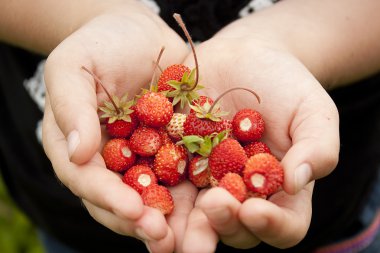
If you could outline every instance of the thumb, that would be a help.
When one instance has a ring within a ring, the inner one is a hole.
[[[306,186],[310,182],[328,175],[336,167],[338,160],[340,142],[339,137],[339,117],[336,108],[332,107],[330,110],[322,109],[303,120],[297,126],[291,133],[293,143],[291,147],[282,159],[282,163],[285,169],[285,178],[283,187],[286,192],[290,194],[294,194],[298,192]]]
[[[58,126],[67,140],[68,154],[71,161],[77,164],[81,164],[88,161],[95,153],[99,148],[101,137],[100,125],[97,112],[97,104],[96,89],[94,81],[86,73],[82,71],[79,65],[77,67],[75,64],[65,65],[59,64],[48,58],[45,68],[45,77],[46,89],[49,97],[51,109],[54,115],[54,118]]]

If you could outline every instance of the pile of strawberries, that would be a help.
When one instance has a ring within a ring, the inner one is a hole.
[[[129,100],[127,94],[120,98],[109,94],[99,79],[85,67],[81,67],[92,75],[108,94],[109,98],[100,109],[103,113],[100,117],[105,118],[105,128],[110,138],[104,146],[102,154],[107,168],[122,175],[123,182],[137,191],[141,196],[145,205],[159,209],[165,215],[170,214],[174,208],[173,199],[167,187],[175,186],[185,180],[190,180],[197,188],[223,187],[241,202],[251,197],[260,197],[265,198],[276,192],[283,183],[283,169],[278,159],[272,155],[268,146],[261,141],[265,128],[265,124],[261,114],[252,108],[243,108],[230,118],[227,118],[228,113],[224,112],[218,102],[227,93],[236,89],[248,89],[236,87],[225,92],[215,99],[197,94],[202,87],[198,82],[198,65],[193,44],[183,23],[177,13],[175,17],[183,29],[192,48],[197,68],[192,70],[181,64],[174,64],[161,71],[158,81],[154,82],[154,75],[149,89]],[[187,106],[191,107],[189,113],[179,113],[177,109],[183,109]],[[156,62],[157,68],[163,49],[162,49]],[[255,95],[260,104],[260,97],[254,92],[247,90]]]

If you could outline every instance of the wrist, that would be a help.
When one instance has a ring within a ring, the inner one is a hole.
[[[99,0],[93,1],[89,0],[85,1],[67,0],[58,3],[50,1],[41,0],[37,1],[13,1],[7,2],[0,12],[0,40],[29,50],[44,54],[48,54],[64,39],[84,25],[100,15],[105,15],[113,13],[117,15],[130,15],[139,13],[145,15],[154,16],[156,15],[138,1],[134,0],[113,0],[105,1]]]

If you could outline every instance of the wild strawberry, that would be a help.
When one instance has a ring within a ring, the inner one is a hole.
[[[214,103],[213,99],[210,98],[206,96],[202,95],[198,97],[200,98],[191,101],[191,105],[193,106],[197,106],[206,107],[210,108],[213,103]],[[192,109],[191,108],[190,113],[194,113],[196,112]]]
[[[173,143],[173,141],[165,127],[160,127],[162,128],[157,129],[157,131],[159,134],[161,139],[162,145],[169,143]]]
[[[246,153],[248,158],[256,154],[261,153],[271,153],[271,151],[269,147],[263,142],[259,141],[254,141],[256,142],[252,142],[244,146],[243,147]]]
[[[139,121],[133,121],[129,122],[122,120],[117,120],[113,122],[106,121],[106,129],[108,134],[113,138],[128,138],[137,126],[138,125],[137,122]]]
[[[171,214],[174,209],[174,202],[172,196],[170,192],[166,187],[156,184],[152,184],[144,189],[141,195],[144,204],[147,206],[155,208],[161,211],[163,215],[167,215]]]
[[[184,134],[183,126],[186,119],[186,114],[178,113],[174,113],[173,116],[170,121],[166,127],[167,132],[171,138],[175,141],[179,141],[182,137]]]
[[[134,110],[134,106],[127,110],[125,107],[123,110],[122,116],[111,117],[107,116],[111,114],[105,113],[101,116],[102,118],[107,117],[109,118],[106,122],[106,129],[109,135],[113,138],[128,138],[137,127],[139,123],[139,121],[136,114]]]
[[[264,121],[260,113],[252,109],[243,109],[236,113],[232,121],[232,133],[238,140],[242,142],[246,142],[255,141],[261,138],[264,131]]]
[[[143,126],[139,126],[133,133],[130,138],[130,142],[131,150],[137,154],[141,156],[152,156],[156,154],[159,149],[162,145],[161,137],[156,129],[149,127]]]
[[[128,169],[134,164],[136,157],[135,153],[130,149],[130,143],[128,140],[121,138],[115,138],[111,139],[104,145],[102,153],[103,158],[108,169],[118,172],[122,172]]]
[[[280,162],[273,155],[266,153],[259,153],[249,158],[246,163],[243,172],[243,178],[246,185],[249,190],[260,194],[269,196],[278,190],[278,188],[282,185],[284,178],[284,173],[283,168]]]
[[[180,15],[174,13],[174,17],[186,36],[191,47],[193,53],[195,64],[195,69],[191,70],[191,71],[186,67],[182,65],[175,65],[171,66],[167,69],[168,73],[167,74],[165,69],[161,75],[167,75],[171,77],[163,77],[169,87],[170,86],[169,92],[166,93],[166,96],[172,100],[173,106],[179,103],[181,109],[193,100],[199,97],[197,91],[203,87],[198,83],[199,79],[199,70],[198,63],[193,42]],[[165,90],[167,90],[168,86],[165,86]],[[171,81],[166,79],[173,78]]]
[[[139,98],[136,104],[136,110],[138,118],[141,122],[148,126],[153,127],[157,127],[155,128],[166,126],[169,122],[172,117],[173,113],[173,105],[163,94],[154,92],[147,92]]]
[[[220,133],[221,131],[228,130],[229,123],[225,120],[215,121],[205,118],[203,119],[196,116],[196,114],[192,113],[188,115],[187,115],[186,119],[183,125],[184,133],[184,135],[194,135],[205,136],[210,135],[214,133]]]
[[[145,156],[147,157],[137,155],[136,158],[135,165],[144,165],[150,167],[152,170],[153,168],[154,160],[154,156]]]
[[[190,73],[191,71],[188,67],[182,64],[175,64],[166,68],[161,74],[158,80],[157,85],[157,90],[158,92],[175,90],[175,88],[169,85],[167,81],[181,81],[182,78],[185,72]]]
[[[162,146],[159,150],[155,156],[154,163],[154,168],[153,170],[157,177],[159,181],[164,185],[168,186],[172,186],[176,185],[185,179],[186,175],[186,169],[188,160],[186,151],[184,147],[170,143]]]
[[[197,155],[191,159],[189,163],[188,174],[189,179],[195,186],[199,188],[203,188],[207,187],[210,183],[210,174],[208,166],[208,158]]]
[[[143,165],[134,165],[125,172],[123,176],[123,182],[135,189],[139,194],[141,194],[145,188],[153,184],[157,184],[157,179],[151,168],[147,166]]]
[[[98,108],[104,113],[99,117],[106,119],[106,129],[109,135],[114,138],[125,138],[129,137],[132,132],[138,125],[138,120],[133,108],[134,102],[133,100],[128,101],[128,95],[126,94],[120,98],[116,96],[112,96],[105,87],[100,79],[92,72],[88,69],[82,65],[82,69],[88,73],[95,79],[96,83],[100,84],[103,89],[107,95],[110,101],[104,101],[104,106]]]
[[[244,182],[242,177],[238,174],[229,172],[230,173],[225,174],[221,180],[219,182],[218,186],[223,188],[230,192],[235,198],[241,202],[243,202],[247,197],[247,188]]]
[[[209,158],[209,165],[212,176],[218,181],[226,174],[229,172],[233,172],[239,174],[241,174],[243,168],[246,161],[247,161],[247,157],[243,148],[237,140],[231,138],[227,138],[214,147],[211,152]]]

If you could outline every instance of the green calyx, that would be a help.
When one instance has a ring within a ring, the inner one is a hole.
[[[169,97],[173,98],[173,105],[180,103],[180,108],[182,109],[184,108],[186,104],[190,104],[190,102],[194,100],[199,98],[199,93],[198,95],[197,91],[205,87],[196,83],[196,69],[193,69],[190,73],[186,72],[183,75],[180,81],[172,80],[171,80],[167,82],[170,86],[174,88],[174,90],[167,93],[166,96]]]
[[[108,118],[108,123],[112,123],[116,121],[117,120],[123,120],[127,122],[131,122],[131,119],[130,114],[134,111],[130,108],[134,105],[135,101],[133,100],[129,100],[128,102],[128,95],[127,93],[120,98],[114,95],[112,97],[112,101],[104,101],[104,106],[99,107],[99,109],[104,113],[99,117],[102,118]]]
[[[187,148],[189,152],[194,153],[196,153],[204,157],[208,157],[210,154],[213,148],[217,145],[223,140],[227,138],[229,133],[228,131],[223,131],[219,133],[216,133],[203,137],[195,135],[190,135],[182,137],[181,141],[177,142],[177,144],[183,144]]]
[[[221,110],[221,107],[219,103],[212,105],[207,101],[202,105],[200,105],[196,103],[193,104],[195,105],[189,105],[191,109],[195,111],[197,117],[201,119],[207,119],[218,122],[222,120],[223,117],[229,114],[230,113]]]

